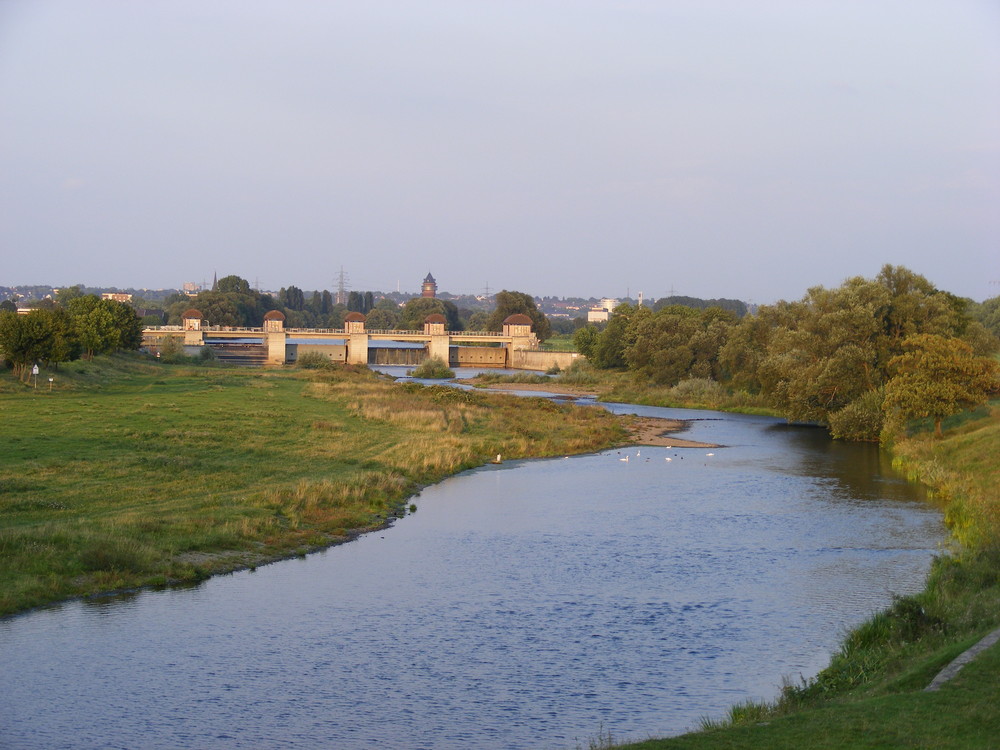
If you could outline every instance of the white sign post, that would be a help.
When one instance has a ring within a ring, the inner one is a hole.
[[[37,364],[34,364],[32,370],[32,375],[34,379],[34,388],[37,389],[37,377],[39,373],[39,369]]]

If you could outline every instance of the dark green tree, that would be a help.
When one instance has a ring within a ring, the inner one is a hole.
[[[401,329],[408,330],[421,330],[428,315],[436,313],[444,315],[447,321],[447,329],[453,331],[460,331],[462,328],[456,305],[450,301],[437,298],[417,297],[409,300],[402,309],[400,319],[398,324]]]
[[[573,341],[577,351],[581,354],[589,359],[593,357],[594,350],[600,337],[600,332],[595,325],[587,325],[578,329],[574,334]]]
[[[236,275],[230,275],[218,280],[216,291],[224,293],[247,295],[251,294],[251,288],[248,281]]]
[[[45,361],[51,353],[53,333],[47,317],[52,312],[45,310],[37,310],[25,315],[9,312],[0,312],[0,356],[12,366],[14,377],[24,380],[35,363]]]
[[[398,313],[381,308],[376,308],[367,314],[367,318],[366,327],[371,330],[392,330],[396,328],[399,317]]]
[[[527,294],[515,291],[502,290],[495,295],[495,301],[496,305],[487,322],[487,331],[502,331],[503,321],[511,315],[518,314],[526,314],[532,321],[532,329],[539,341],[543,341],[551,336],[551,327],[549,321],[537,307],[533,298]]]
[[[291,286],[279,290],[278,304],[290,310],[301,311],[305,308],[305,301],[304,294],[301,289],[295,286]]]
[[[93,295],[85,295],[71,300],[67,307],[72,318],[74,334],[85,356],[89,359],[98,354],[110,353],[119,350],[137,350],[142,344],[142,327],[136,311],[129,305],[111,300],[102,300]]]

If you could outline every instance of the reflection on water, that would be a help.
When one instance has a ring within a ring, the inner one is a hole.
[[[831,444],[819,430],[778,426],[772,419],[613,405],[612,410],[697,418],[684,437],[728,446],[713,452],[645,447],[563,459],[510,463],[463,474],[422,491],[418,511],[389,529],[313,556],[207,581],[197,589],[143,593],[131,599],[76,603],[0,622],[0,747],[206,747],[572,748],[586,745],[602,725],[617,737],[677,733],[745,698],[773,698],[783,675],[809,677],[824,665],[845,629],[891,601],[892,594],[918,590],[943,531],[938,512],[921,501],[921,492],[892,473],[872,446]]]

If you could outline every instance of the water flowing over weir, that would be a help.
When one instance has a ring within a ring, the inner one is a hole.
[[[783,675],[808,677],[823,667],[844,631],[899,594],[920,590],[932,555],[945,535],[939,512],[923,501],[921,491],[894,473],[874,446],[833,443],[818,429],[791,427],[767,418],[616,405],[608,408],[650,415],[695,418],[684,437],[727,446],[713,451],[643,447],[575,457],[514,462],[463,473],[426,490],[415,500],[418,510],[392,527],[315,555],[209,580],[198,587],[71,603],[0,622],[0,746],[7,748],[190,747],[213,748],[572,748],[586,745],[602,726],[620,738],[677,733],[745,698],[774,698]]]

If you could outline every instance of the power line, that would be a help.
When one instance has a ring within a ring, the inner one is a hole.
[[[348,277],[344,270],[343,266],[341,264],[337,280],[337,293],[336,304],[345,305],[347,304],[347,287]]]

